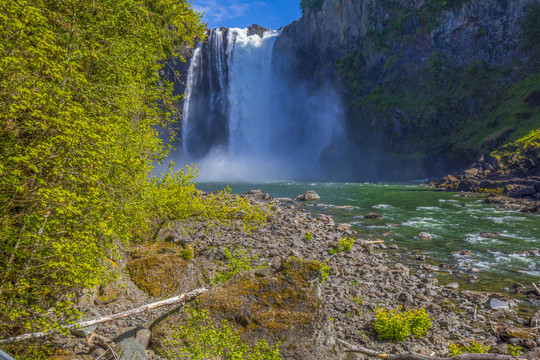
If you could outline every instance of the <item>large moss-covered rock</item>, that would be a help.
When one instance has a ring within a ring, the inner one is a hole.
[[[179,294],[191,290],[204,284],[201,268],[195,264],[181,257],[185,249],[176,245],[167,243],[161,244],[138,248],[132,255],[132,259],[128,263],[128,268],[132,281],[142,290],[148,294],[155,297],[161,297]]]
[[[320,289],[321,267],[318,262],[306,262],[291,258],[276,269],[269,267],[240,274],[202,295],[192,306],[208,310],[216,325],[224,319],[240,332],[242,340],[254,343],[264,338],[271,346],[280,341],[280,352],[283,359],[325,360],[342,358],[336,341],[333,325],[329,319]],[[186,324],[187,316],[185,311],[179,309],[152,326],[152,344],[155,349],[163,348],[171,341],[173,327]]]

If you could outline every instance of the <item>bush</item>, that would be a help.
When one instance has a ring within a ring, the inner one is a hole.
[[[380,338],[395,341],[404,341],[411,333],[416,337],[421,337],[425,335],[431,326],[431,320],[425,309],[411,309],[403,312],[401,305],[400,307],[390,310],[382,308],[375,309],[376,319],[374,324],[374,328]]]
[[[249,256],[248,254],[248,250],[243,250],[236,248],[232,253],[229,248],[225,247],[223,251],[227,260],[227,262],[223,270],[219,271],[214,277],[212,281],[215,284],[224,282],[228,280],[234,276],[242,271],[248,271],[252,269],[252,261],[257,259]]]
[[[332,255],[336,254],[340,252],[349,252],[352,248],[353,243],[354,245],[355,239],[353,238],[343,238],[339,240],[338,245],[338,246],[333,248],[328,252]]]
[[[449,348],[450,354],[453,357],[466,353],[486,353],[492,348],[489,346],[485,346],[485,347],[480,343],[473,341],[470,345],[466,346],[461,344],[450,344],[448,348]]]
[[[207,310],[187,307],[185,311],[190,315],[186,325],[178,327],[173,331],[173,341],[167,346],[183,346],[181,353],[174,352],[163,349],[168,359],[181,359],[200,360],[213,359],[236,360],[280,360],[279,349],[279,343],[274,346],[269,346],[264,339],[253,345],[242,341],[238,333],[224,320],[219,326],[215,326],[210,318]]]

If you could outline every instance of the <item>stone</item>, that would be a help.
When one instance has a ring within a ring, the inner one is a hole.
[[[117,354],[119,360],[146,360],[147,358],[145,350],[139,345],[138,341],[134,338],[128,338],[123,340],[115,346],[114,350]]]
[[[0,351],[0,360],[14,360],[13,358],[6,353],[1,350]]]
[[[296,201],[313,201],[320,200],[320,196],[314,191],[313,190],[309,190],[300,195],[296,197]]]
[[[416,237],[417,239],[422,240],[431,240],[433,238],[432,235],[426,232],[420,232]]]
[[[448,284],[447,283],[446,288],[453,289],[457,289],[459,288],[459,284],[455,282],[453,282]]]
[[[532,315],[528,322],[529,326],[535,328],[540,326],[540,310],[538,310]]]
[[[145,328],[141,328],[137,330],[135,338],[139,344],[139,345],[142,349],[146,349],[148,346],[150,339],[151,335],[151,331]]]
[[[493,310],[508,310],[509,308],[509,307],[508,303],[505,302],[495,298],[491,298],[489,301],[489,307]]]
[[[479,233],[479,236],[486,238],[499,238],[500,236],[500,234],[495,232],[483,232]]]
[[[385,218],[381,215],[377,213],[370,213],[363,216],[364,219],[370,219],[381,220]]]

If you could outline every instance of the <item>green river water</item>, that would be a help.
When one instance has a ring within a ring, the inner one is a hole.
[[[540,249],[540,216],[498,209],[496,206],[484,204],[482,195],[463,196],[459,194],[435,190],[418,184],[348,183],[272,182],[262,183],[228,183],[234,193],[241,193],[254,189],[261,189],[274,197],[295,197],[307,190],[315,190],[321,197],[320,201],[306,206],[306,210],[314,214],[323,213],[332,215],[336,222],[352,224],[354,229],[364,236],[385,240],[386,245],[398,244],[401,252],[416,252],[430,257],[434,265],[442,264],[459,265],[460,271],[443,272],[438,276],[442,282],[458,281],[463,288],[496,291],[519,282],[526,284],[540,279],[540,256],[523,256],[523,251]],[[223,189],[226,185],[222,183],[198,183],[198,189],[210,191]],[[374,212],[383,216],[384,220],[363,220],[363,215]],[[415,238],[420,232],[427,232],[433,235],[433,240],[419,240]],[[501,235],[497,238],[480,237],[481,232],[495,232]],[[469,250],[471,255],[458,255],[461,250]],[[470,272],[471,267],[480,271]]]

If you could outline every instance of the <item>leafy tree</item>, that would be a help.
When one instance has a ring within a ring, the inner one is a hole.
[[[81,0],[3,0],[0,5],[0,182],[0,336],[5,337],[25,330],[55,326],[70,303],[70,295],[75,289],[95,286],[109,279],[108,269],[121,245],[137,234],[142,236],[148,233],[152,224],[149,220],[156,211],[148,196],[166,188],[164,184],[148,178],[153,163],[165,157],[167,148],[159,138],[155,126],[168,124],[175,117],[171,85],[160,79],[158,73],[168,56],[174,55],[179,46],[189,46],[204,36],[205,25],[201,23],[201,15],[193,11],[189,2],[184,0],[111,0],[106,2]],[[182,184],[192,181],[184,171],[173,176]],[[189,186],[183,195],[188,196],[194,193]]]

